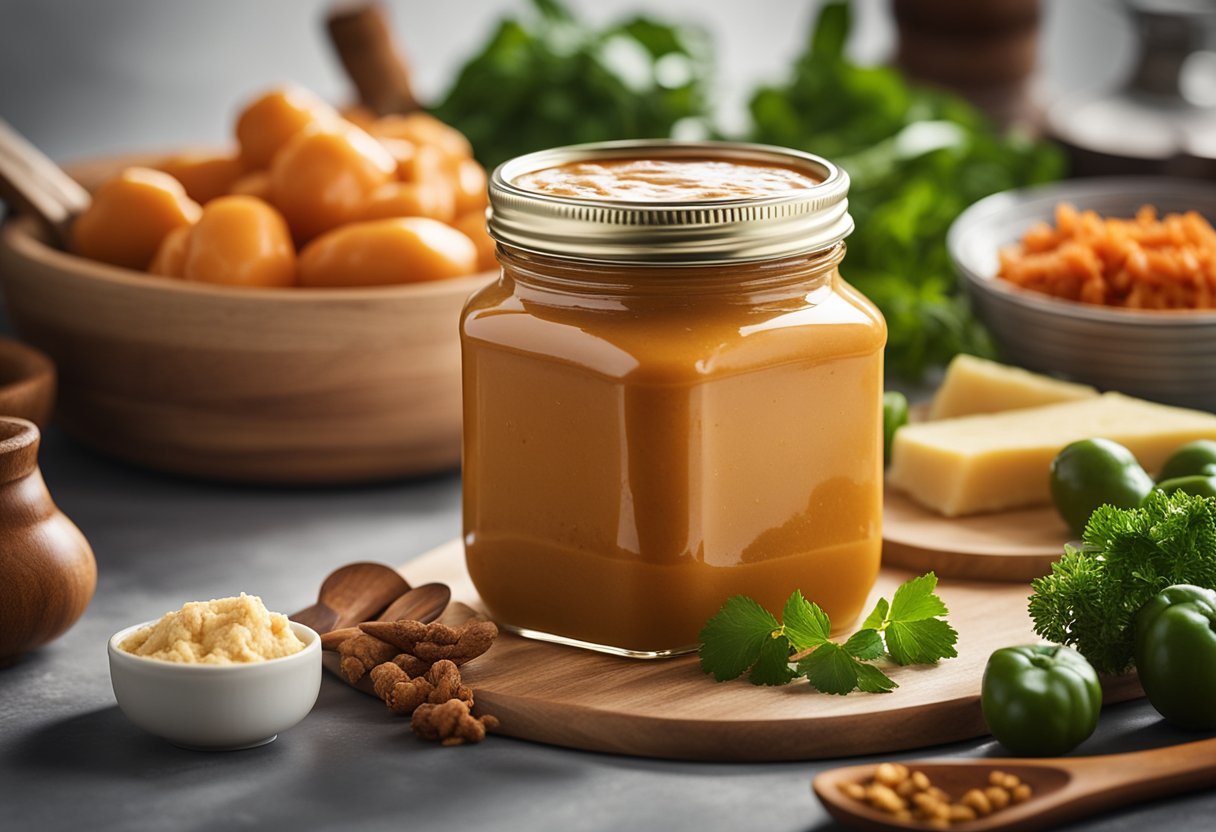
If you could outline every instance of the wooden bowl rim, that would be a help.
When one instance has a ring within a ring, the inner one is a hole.
[[[270,288],[254,287],[236,287],[173,279],[95,261],[57,249],[48,243],[45,235],[31,218],[15,217],[5,223],[0,232],[0,244],[27,260],[51,267],[59,271],[94,279],[116,286],[232,300],[237,299],[265,302],[312,303],[334,301],[400,300],[458,293],[468,294],[488,282],[497,272],[490,271],[449,279],[391,285],[335,288],[307,287]]]
[[[0,407],[27,397],[37,402],[39,408],[50,408],[55,392],[57,370],[53,361],[42,351],[10,338],[0,337],[0,379],[9,376],[9,381],[0,381]],[[0,414],[0,422],[14,419],[25,421],[22,417]],[[0,438],[0,451],[4,441]]]
[[[53,378],[56,372],[54,363],[46,354],[35,348],[11,338],[0,337],[0,369],[11,369],[16,371],[12,380],[7,382],[0,382],[0,394],[16,386],[48,378]],[[4,372],[0,372],[0,377],[4,376]]]

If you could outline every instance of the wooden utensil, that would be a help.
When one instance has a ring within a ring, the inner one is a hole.
[[[327,24],[332,43],[347,73],[355,85],[362,104],[378,116],[408,113],[420,109],[411,87],[409,72],[394,42],[385,8],[379,3],[364,3],[337,7],[329,16]]]
[[[289,618],[310,627],[321,634],[370,620],[410,589],[409,583],[395,570],[383,564],[364,562],[357,562],[338,568],[325,579],[319,591],[317,603],[293,614]]]
[[[439,618],[450,603],[451,589],[442,583],[430,583],[406,591],[392,603],[374,620],[386,622],[408,619],[428,623]],[[322,636],[322,649],[327,650],[335,650],[342,641],[361,633],[357,625],[324,632]]]
[[[36,217],[56,242],[65,250],[70,248],[70,227],[75,218],[88,207],[91,201],[89,193],[49,158],[20,135],[4,120],[0,118],[0,197],[19,212]]]
[[[933,762],[901,761],[911,769],[925,772],[931,782],[956,798],[971,788],[987,786],[989,773],[997,770],[1015,775],[1034,789],[1030,799],[958,827],[969,832],[993,832],[997,830],[1038,830],[1141,801],[1216,785],[1216,737],[1190,743],[1145,751],[1088,757],[1043,759],[979,759]],[[841,783],[866,781],[874,772],[874,764],[838,768],[820,774],[813,780],[813,789],[831,816],[842,824],[860,830],[896,830],[929,828],[922,822],[902,822],[840,792]]]

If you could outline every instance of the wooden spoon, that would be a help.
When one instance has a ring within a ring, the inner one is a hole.
[[[379,563],[359,562],[341,567],[330,574],[321,585],[316,604],[292,614],[289,618],[322,633],[371,620],[410,588],[408,582],[391,567]]]
[[[1145,751],[1075,758],[1011,759],[988,758],[952,761],[903,761],[909,769],[923,771],[933,783],[957,799],[970,788],[986,788],[990,772],[997,770],[1015,775],[1033,788],[1033,795],[1023,803],[1007,807],[975,821],[951,824],[961,832],[988,832],[992,830],[1038,830],[1133,803],[1200,788],[1216,786],[1216,737],[1210,739]],[[874,764],[833,769],[815,777],[812,788],[831,816],[842,824],[860,830],[929,829],[923,821],[900,821],[842,793],[841,783],[864,783],[874,774]]]
[[[451,591],[447,585],[440,583],[432,583],[410,589],[399,597],[374,620],[386,622],[408,619],[428,623],[439,618],[450,603]],[[341,642],[362,632],[357,626],[334,629],[322,635],[322,649],[335,651]]]
[[[421,108],[412,91],[409,72],[393,39],[387,13],[379,2],[340,5],[330,13],[327,24],[332,43],[348,75],[356,86],[362,105],[377,115],[406,114]]]
[[[0,198],[17,211],[34,216],[41,222],[59,246],[70,250],[70,227],[75,218],[89,206],[91,198],[88,192],[45,155],[0,118]]]

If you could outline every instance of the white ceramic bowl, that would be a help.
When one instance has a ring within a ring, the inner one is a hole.
[[[1092,209],[1107,217],[1132,217],[1141,205],[1155,205],[1160,215],[1194,209],[1216,224],[1216,189],[1211,184],[1161,177],[1074,180],[993,195],[974,204],[955,220],[946,240],[952,262],[979,318],[987,325],[1004,359],[1033,370],[1063,375],[1095,386],[1168,403],[1216,411],[1216,311],[1141,311],[1102,307],[1056,298],[1016,287],[996,277],[999,249],[1017,243],[1028,229],[1039,222],[1054,222],[1055,205],[1065,201],[1082,210]]]
[[[175,744],[192,749],[231,750],[254,747],[273,741],[279,733],[297,724],[309,713],[318,697],[322,673],[321,650],[319,634],[304,625],[291,622],[294,632],[306,645],[302,651],[286,657],[247,664],[219,665],[188,665],[135,656],[117,648],[133,632],[155,621],[124,628],[110,639],[108,649],[112,686],[120,709],[136,725]]]

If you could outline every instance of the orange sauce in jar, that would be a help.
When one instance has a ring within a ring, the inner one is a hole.
[[[464,512],[466,555],[470,575],[490,613],[509,630],[632,655],[663,655],[695,647],[699,630],[729,596],[745,593],[776,613],[796,588],[821,605],[840,627],[857,617],[877,575],[881,544],[881,391],[885,324],[873,306],[839,277],[847,215],[830,222],[802,202],[839,188],[843,174],[822,160],[731,158],[730,146],[661,144],[620,155],[539,167],[508,180],[512,162],[496,173],[490,226],[499,241],[502,278],[470,299],[461,322],[464,357]]]

